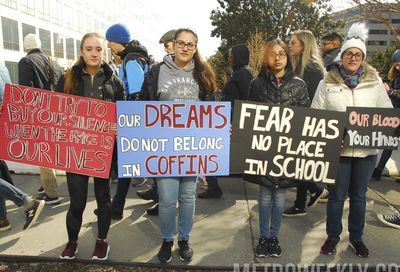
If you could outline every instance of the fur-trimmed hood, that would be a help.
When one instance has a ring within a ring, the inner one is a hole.
[[[364,68],[364,72],[361,76],[360,79],[360,83],[376,82],[379,80],[379,76],[377,70],[368,64],[364,62],[360,65]],[[324,79],[327,84],[344,84],[344,81],[339,71],[339,67],[341,64],[341,62],[338,62],[332,67],[330,71],[326,74]]]

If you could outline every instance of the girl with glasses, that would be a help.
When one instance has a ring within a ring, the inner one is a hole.
[[[187,29],[178,29],[175,33],[174,54],[165,56],[162,62],[153,66],[147,76],[141,90],[140,99],[145,100],[170,101],[205,101],[213,99],[213,92],[217,89],[215,75],[208,63],[203,60],[197,47],[198,39],[197,35],[193,30]],[[190,261],[193,256],[193,251],[189,245],[190,233],[192,229],[195,209],[196,185],[198,178],[194,176],[189,176],[185,177],[162,177],[156,178],[158,187],[159,201],[159,214],[161,226],[161,236],[163,242],[158,254],[159,260],[164,263],[170,262],[172,258],[172,250],[174,242],[175,223],[176,213],[176,204],[179,203],[178,229],[178,243],[180,259],[183,261]]]
[[[318,87],[311,107],[321,109],[344,112],[349,107],[366,107],[393,108],[384,86],[376,70],[365,62],[366,56],[366,47],[365,42],[368,31],[364,23],[357,23],[352,25],[345,41],[338,56],[339,62],[335,63]],[[349,197],[349,208],[348,225],[350,246],[354,248],[356,255],[363,257],[369,257],[369,251],[364,242],[363,234],[365,223],[367,186],[375,166],[377,155],[377,149],[347,148],[342,148],[340,155],[339,166],[335,184],[331,186],[328,200],[326,226],[327,238],[321,248],[321,253],[329,255],[334,253],[343,229],[342,222],[343,209],[345,200]]]
[[[309,107],[310,103],[305,82],[293,74],[289,56],[289,49],[281,40],[277,39],[270,42],[265,46],[262,63],[263,65],[257,78],[253,79],[250,83],[248,100],[253,101],[292,106]],[[258,257],[265,257],[270,256],[277,257],[281,256],[282,252],[278,239],[279,232],[285,203],[286,188],[295,186],[294,181],[281,178],[273,178],[265,176],[244,175],[244,179],[261,185],[259,195],[259,220],[260,236],[255,255]]]

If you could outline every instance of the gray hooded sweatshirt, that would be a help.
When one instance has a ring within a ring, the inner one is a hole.
[[[158,92],[157,92],[160,101],[199,101],[199,87],[193,77],[194,64],[193,60],[188,67],[183,69],[178,67],[173,61],[173,57],[170,55],[168,55],[163,58],[164,64],[160,66],[160,71],[158,79]]]

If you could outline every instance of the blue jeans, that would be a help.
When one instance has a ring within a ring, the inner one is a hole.
[[[352,241],[362,241],[363,232],[365,224],[366,202],[366,198],[367,186],[373,172],[377,158],[376,154],[365,158],[349,157],[341,157],[340,160],[338,173],[335,185],[332,186],[330,192],[327,207],[327,212],[326,229],[329,239],[336,241],[340,241],[340,235],[343,229],[342,222],[342,218],[344,202],[348,193],[350,203],[348,220],[349,240]]]
[[[158,187],[159,201],[159,214],[161,226],[161,235],[163,240],[169,241],[173,241],[174,237],[176,217],[176,203],[179,202],[178,231],[179,233],[178,240],[189,240],[190,233],[192,228],[195,210],[196,189],[197,177],[164,177],[156,179]]]
[[[5,199],[10,200],[14,202],[17,206],[22,206],[27,195],[19,189],[6,181],[0,178],[0,220],[8,219],[7,218],[7,213]]]
[[[282,219],[282,215],[284,210],[285,204],[286,189],[274,189],[264,186],[260,186],[259,197],[259,219],[260,237],[264,237],[268,238],[274,236],[278,237],[281,223]]]

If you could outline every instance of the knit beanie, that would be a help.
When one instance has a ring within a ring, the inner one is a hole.
[[[109,27],[106,32],[106,39],[109,41],[117,42],[123,44],[128,44],[131,40],[131,34],[127,26],[123,24],[119,23],[118,23]]]
[[[398,49],[393,53],[392,58],[392,63],[400,62],[400,49]]]
[[[24,48],[27,50],[29,50],[37,48],[41,48],[41,42],[38,36],[32,33],[28,34],[24,37]]]
[[[363,60],[365,60],[366,56],[366,47],[365,43],[367,38],[368,38],[368,29],[365,24],[366,23],[354,23],[350,28],[347,36],[342,46],[339,54],[337,55],[341,58],[343,53],[348,49],[351,48],[356,48],[360,49],[363,53]]]

